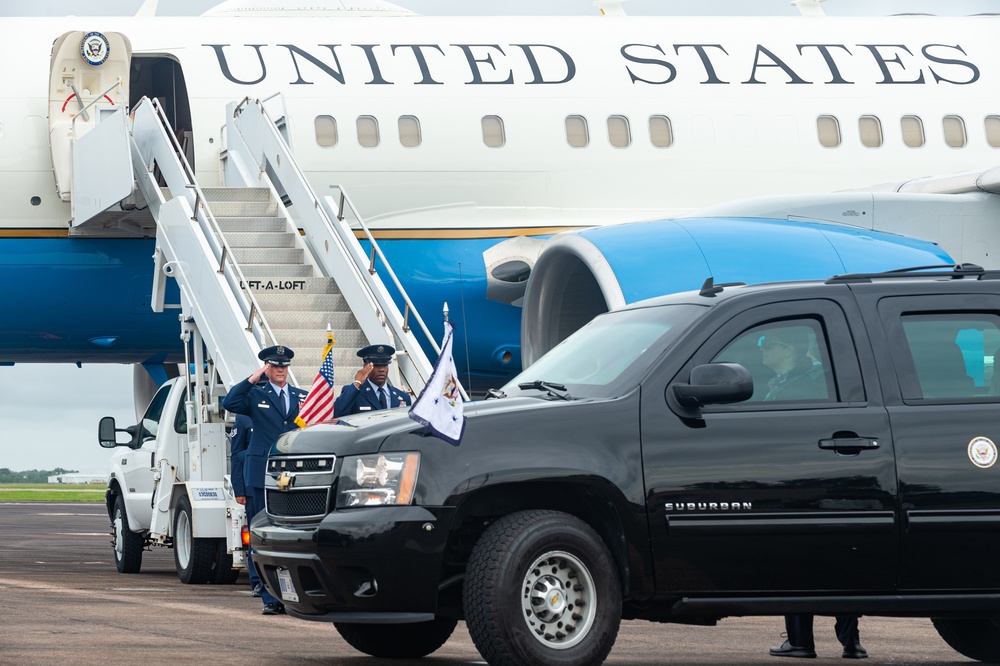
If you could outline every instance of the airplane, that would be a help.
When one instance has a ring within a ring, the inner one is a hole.
[[[183,360],[175,313],[151,311],[155,226],[143,203],[129,196],[86,219],[73,216],[79,182],[100,182],[109,165],[96,160],[82,174],[70,174],[66,128],[96,97],[128,109],[144,97],[158,99],[204,187],[217,183],[226,103],[280,93],[289,144],[317,193],[341,186],[353,200],[418,307],[426,313],[451,303],[460,368],[473,386],[496,386],[595,314],[640,297],[698,287],[706,277],[764,280],[827,276],[837,272],[966,259],[942,228],[915,240],[901,236],[906,226],[894,218],[887,233],[848,217],[834,223],[745,216],[676,218],[703,207],[754,195],[846,190],[970,169],[988,173],[1000,153],[996,17],[601,17],[489,18],[421,17],[388,2],[370,1],[273,10],[273,3],[228,1],[198,17],[6,18],[7,49],[16,54],[0,116],[0,277],[7,286],[0,300],[9,322],[0,331],[0,363],[43,362],[161,364]],[[74,65],[53,65],[61,38],[82,30]],[[108,93],[93,77],[97,65],[116,71],[123,85]],[[101,46],[87,41],[114,34],[105,65]],[[522,350],[522,334],[534,340]]]

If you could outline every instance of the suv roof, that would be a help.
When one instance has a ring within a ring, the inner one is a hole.
[[[703,305],[712,305],[711,301],[706,299],[726,298],[750,291],[768,291],[778,288],[801,288],[828,285],[872,284],[885,281],[900,280],[932,280],[938,282],[954,280],[978,281],[1000,279],[1000,270],[988,270],[978,265],[965,263],[960,265],[934,265],[911,267],[871,273],[851,273],[832,276],[824,280],[794,280],[779,282],[771,282],[749,285],[743,282],[715,283],[712,277],[707,278],[700,289],[652,298],[630,304],[623,309],[629,309],[670,304],[687,303]]]

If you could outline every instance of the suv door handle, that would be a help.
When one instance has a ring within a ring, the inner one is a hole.
[[[879,448],[879,443],[876,439],[861,437],[847,437],[839,438],[823,439],[819,440],[819,448],[824,449],[831,449],[840,452],[850,452],[855,453],[861,450],[868,449],[875,449]]]

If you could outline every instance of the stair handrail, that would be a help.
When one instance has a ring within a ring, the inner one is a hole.
[[[133,128],[136,116],[141,118],[143,102],[148,103],[158,123],[161,135],[165,136],[172,150],[174,158],[180,167],[185,181],[179,187],[167,180],[169,175],[160,170],[173,197],[183,197],[188,201],[201,229],[213,252],[215,261],[218,266],[217,272],[224,276],[235,296],[242,296],[241,309],[247,320],[246,331],[252,335],[260,347],[265,347],[268,340],[275,341],[276,337],[262,314],[262,310],[239,265],[233,258],[233,253],[210,207],[179,142],[173,132],[169,130],[170,125],[162,108],[157,100],[144,97],[132,108]],[[294,375],[289,369],[289,381],[297,385]],[[157,193],[160,198],[158,205],[165,203],[157,187]],[[147,164],[147,172],[153,165]]]

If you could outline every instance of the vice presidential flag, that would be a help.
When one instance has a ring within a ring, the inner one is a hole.
[[[466,420],[463,413],[463,405],[457,371],[454,363],[452,348],[454,326],[449,322],[445,322],[445,332],[441,352],[430,378],[422,392],[408,412],[409,417],[427,427],[437,436],[455,446],[459,445],[465,428]]]
[[[295,421],[300,427],[329,420],[333,417],[334,393],[334,367],[332,357],[332,347],[335,342],[332,333],[328,332],[327,344],[323,353],[324,357],[319,370]]]

